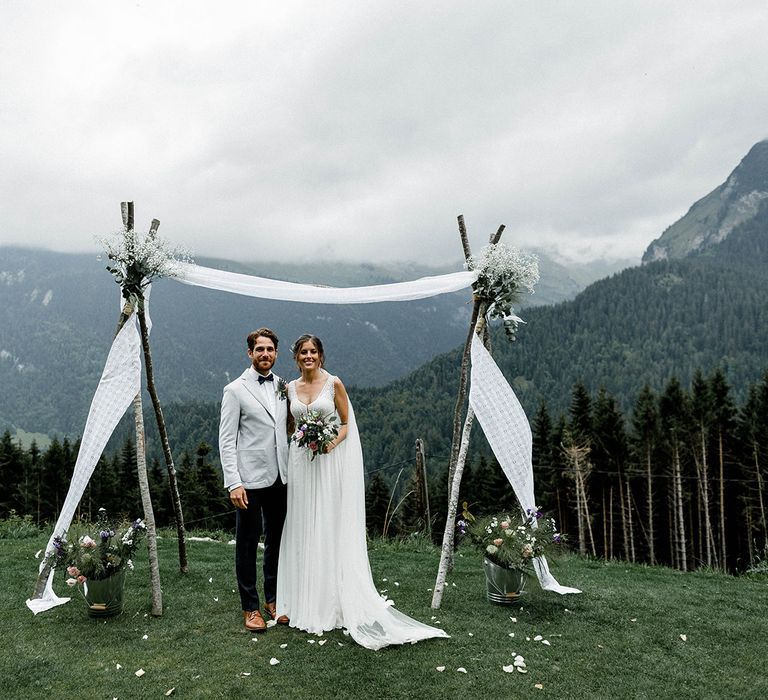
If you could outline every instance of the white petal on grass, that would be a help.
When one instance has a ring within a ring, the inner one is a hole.
[[[544,645],[551,646],[551,644],[548,640],[544,639],[543,641],[542,639],[542,644]]]
[[[283,649],[287,648],[287,643],[284,643],[280,645],[280,648]]]
[[[274,666],[280,663],[280,662],[277,658],[273,657],[272,657],[269,662],[271,666]]]
[[[218,602],[219,600],[219,598],[217,597],[213,597],[214,602]]]
[[[121,664],[117,663],[116,666],[116,670],[121,670],[123,668]]]
[[[137,677],[141,677],[146,674],[144,670],[140,668],[135,672],[135,676]]]
[[[436,669],[438,672],[442,672],[444,671],[446,667],[444,666],[437,666]]]
[[[43,551],[42,549],[41,549],[37,551],[34,558],[38,560]]]
[[[469,631],[468,636],[473,637],[474,635],[474,633],[470,632]]]
[[[513,632],[511,632],[507,635],[512,638],[516,637],[515,636],[515,633]]]
[[[226,543],[229,545],[235,545],[236,543],[235,539],[232,539]]]
[[[517,671],[522,674],[524,674],[528,673],[528,670],[526,668],[522,667],[517,667]]]
[[[328,641],[325,639],[321,640],[318,643],[319,646],[323,646]]]
[[[399,582],[394,582],[394,585],[399,587],[400,586]]]
[[[685,634],[680,634],[679,636],[682,641],[687,641],[687,635]]]
[[[631,617],[630,622],[637,622],[637,618],[632,618]]]
[[[208,580],[209,584],[213,582],[213,578],[211,577],[210,576]]]
[[[506,673],[512,673],[516,670],[514,665],[505,665],[507,666],[502,666],[502,670]]]
[[[252,636],[251,639],[252,642],[257,642],[259,641],[257,637],[256,636]]]
[[[537,635],[534,637],[534,641],[541,641],[543,639],[542,635]]]
[[[165,692],[165,696],[168,697],[174,694],[175,690],[175,687],[172,687]]]
[[[268,620],[266,623],[266,627],[269,628],[273,627],[277,624],[276,620],[272,619],[274,620]]]
[[[464,667],[460,667],[456,669],[457,672],[466,674],[467,672],[467,671]]]
[[[247,677],[251,676],[251,672],[241,672],[240,675],[242,677]]]
[[[315,644],[317,640],[311,639],[307,641],[309,642],[307,643],[311,644]]]
[[[515,617],[510,617],[510,619],[513,623],[517,623],[517,618]]]
[[[538,683],[533,686],[537,689],[542,690],[543,690],[543,684],[539,683]]]
[[[144,634],[142,638],[142,640],[146,640],[148,639],[148,635],[146,634]]]

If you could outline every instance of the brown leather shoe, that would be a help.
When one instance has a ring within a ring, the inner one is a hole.
[[[243,611],[245,627],[248,631],[259,633],[267,630],[266,624],[261,614],[258,610],[253,611]]]
[[[276,605],[277,604],[274,602],[264,604],[264,609],[267,615],[270,620],[274,620],[276,615]],[[282,615],[276,618],[276,624],[289,625],[289,619],[286,615]]]

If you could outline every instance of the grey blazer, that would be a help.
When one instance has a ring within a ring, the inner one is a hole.
[[[265,488],[272,485],[279,476],[285,484],[288,454],[287,421],[287,400],[275,395],[274,409],[265,401],[258,383],[258,373],[250,366],[242,375],[224,388],[221,409],[219,440],[219,449],[225,487],[230,491],[240,485],[247,489]],[[279,379],[275,374],[274,387],[276,392]]]

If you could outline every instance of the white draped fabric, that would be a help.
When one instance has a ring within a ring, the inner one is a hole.
[[[536,511],[533,483],[532,452],[532,434],[528,420],[519,400],[479,338],[475,334],[471,347],[471,380],[469,401],[495,456],[513,488],[523,511]],[[581,593],[579,589],[561,586],[550,573],[545,557],[536,557],[533,562],[541,587],[561,594],[570,593]]]
[[[455,291],[471,286],[477,278],[477,271],[465,271],[423,278],[407,282],[370,286],[342,288],[320,286],[287,282],[204,267],[187,263],[179,265],[180,282],[192,285],[266,299],[324,304],[350,304],[415,300]]]
[[[68,530],[75,512],[97,463],[117,424],[139,391],[141,382],[141,341],[135,312],[128,320],[113,341],[99,384],[94,395],[82,437],[72,478],[65,501],[45,551],[52,552],[54,537],[64,535]],[[56,596],[52,588],[54,571],[48,579],[42,598],[27,600],[27,605],[35,614],[66,602],[70,599]],[[39,568],[41,572],[45,564],[44,560]]]

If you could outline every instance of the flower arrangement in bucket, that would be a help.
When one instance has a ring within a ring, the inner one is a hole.
[[[546,516],[540,509],[526,511],[522,522],[510,513],[501,513],[476,519],[470,514],[465,503],[461,519],[457,523],[460,535],[468,534],[471,542],[484,553],[484,567],[486,575],[486,590],[488,599],[493,602],[508,604],[518,603],[524,587],[526,577],[535,573],[533,561],[536,557],[555,553],[564,543],[565,537],[557,531],[554,519]]]
[[[118,534],[119,525],[110,518],[103,507],[99,512],[93,535],[85,534],[72,541],[68,541],[66,535],[53,538],[53,550],[49,557],[51,568],[65,568],[68,575],[66,582],[71,587],[79,586],[88,606],[88,614],[95,617],[115,615],[122,611],[124,576],[126,569],[133,569],[132,558],[146,529],[142,520],[136,520]]]

